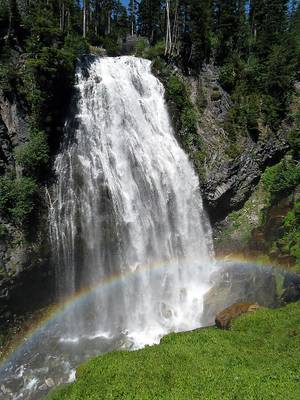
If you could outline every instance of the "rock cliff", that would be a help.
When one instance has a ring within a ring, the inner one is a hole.
[[[44,194],[40,187],[41,208],[34,213],[34,220],[25,229],[12,223],[6,215],[0,215],[0,330],[4,329],[14,321],[15,317],[33,309],[36,305],[40,305],[49,294],[47,290],[52,283],[49,265],[49,247],[47,241],[47,224],[44,224],[48,214],[43,200]],[[20,173],[16,165],[14,155],[14,149],[19,145],[26,142],[28,138],[29,126],[27,113],[22,101],[15,96],[8,97],[0,90],[0,175],[8,175],[14,171]]]
[[[193,104],[200,110],[198,131],[203,143],[202,151],[205,155],[203,173],[200,178],[202,189],[202,195],[212,224],[223,220],[231,211],[241,208],[254,190],[260,179],[262,173],[266,167],[279,161],[288,148],[287,137],[289,127],[285,122],[279,131],[274,134],[265,127],[261,127],[261,132],[257,140],[246,134],[239,137],[233,142],[224,128],[226,116],[232,104],[229,96],[220,85],[218,69],[210,65],[205,65],[199,77],[189,79]]]

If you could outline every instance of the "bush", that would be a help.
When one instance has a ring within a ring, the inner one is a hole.
[[[187,107],[185,107],[182,112],[181,117],[181,122],[183,134],[184,133],[188,134],[189,133],[193,134],[196,131],[197,127],[197,123],[196,114],[193,108]]]
[[[295,201],[293,209],[289,212],[285,218],[284,224],[285,232],[283,238],[280,240],[285,243],[285,248],[289,254],[295,258],[296,262],[300,264],[300,195]]]
[[[37,194],[37,187],[36,183],[32,178],[28,177],[23,177],[17,178],[5,176],[1,176],[0,179],[0,212],[4,215],[12,218],[15,223],[21,225],[25,222],[32,211],[34,207],[36,192]]]
[[[15,156],[17,163],[21,165],[25,170],[28,173],[32,174],[36,176],[39,174],[39,170],[45,168],[48,162],[49,158],[49,148],[46,133],[39,131],[33,131],[30,138],[29,142],[19,146],[15,150]]]
[[[291,117],[293,117],[294,125],[290,132],[289,131],[288,141],[295,158],[300,160],[300,111],[298,111]]]
[[[149,46],[148,41],[143,38],[139,38],[135,44],[135,51],[134,51],[136,56],[141,57],[145,57],[145,53]]]
[[[156,58],[160,57],[164,57],[165,49],[165,45],[164,41],[160,41],[154,46],[148,48],[144,53],[145,58],[147,58],[151,60],[153,60]]]
[[[0,240],[3,239],[5,239],[7,237],[8,233],[7,227],[2,223],[0,223]]]
[[[262,178],[265,188],[269,193],[269,199],[271,204],[274,204],[276,200],[280,198],[284,195],[288,195],[300,182],[300,168],[299,164],[295,161],[290,159],[284,159],[279,163],[274,166],[267,168]]]
[[[74,58],[76,58],[89,53],[89,46],[86,40],[81,36],[73,34],[74,35],[68,35],[65,40],[63,48],[70,51],[72,58],[72,62],[75,62]]]
[[[118,40],[116,37],[112,36],[105,36],[102,41],[104,49],[105,48],[107,52],[108,57],[109,56],[117,56],[121,54],[121,46],[119,42],[118,44]]]
[[[181,112],[186,105],[187,103],[187,94],[186,92],[187,90],[183,80],[178,77],[177,75],[173,74],[172,74],[167,81],[166,88],[166,92],[167,98],[173,101],[180,112]]]

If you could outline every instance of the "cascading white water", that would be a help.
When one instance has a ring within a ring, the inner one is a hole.
[[[152,343],[167,332],[192,329],[201,325],[202,297],[206,290],[210,258],[210,232],[204,231],[204,215],[197,177],[186,155],[176,141],[164,99],[163,85],[152,75],[150,61],[132,57],[115,58],[94,58],[85,65],[78,68],[77,77],[79,96],[76,113],[66,126],[66,141],[54,164],[58,179],[54,195],[55,201],[52,213],[51,235],[57,267],[57,276],[60,295],[69,296],[82,287],[90,287],[109,276],[119,276],[122,283],[107,290],[98,290],[86,307],[73,311],[66,320],[65,334],[71,341],[83,335],[126,333],[136,346]]]

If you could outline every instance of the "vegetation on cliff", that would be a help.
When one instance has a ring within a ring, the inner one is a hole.
[[[89,361],[77,369],[77,381],[57,390],[47,398],[53,400],[89,400],[118,398],[127,399],[200,399],[254,399],[258,398],[269,399],[298,399],[300,395],[299,373],[300,361],[297,355],[300,343],[300,336],[296,328],[300,322],[300,310],[299,303],[295,303],[276,310],[261,309],[254,313],[242,316],[234,322],[231,331],[224,331],[213,328],[208,328],[186,333],[172,334],[162,339],[161,344],[133,352],[119,351],[100,356]]]
[[[21,104],[25,111],[29,124],[29,132],[23,132],[27,137],[26,143],[20,144],[14,149],[15,160],[17,173],[11,171],[9,178],[0,180],[0,192],[1,214],[17,223],[25,223],[37,205],[38,196],[33,196],[33,192],[37,192],[37,185],[43,183],[49,176],[48,167],[51,151],[57,144],[62,119],[69,103],[70,93],[73,86],[76,58],[89,50],[86,43],[77,33],[74,22],[70,23],[68,32],[62,31],[57,27],[57,20],[54,10],[42,1],[29,4],[22,12],[14,1],[10,2],[1,1],[1,13],[2,24],[8,27],[0,41],[0,88],[2,95],[10,101],[14,100]],[[17,206],[11,205],[12,202],[7,199],[9,186],[11,190],[9,195]],[[27,196],[23,197],[23,192],[28,189],[28,181],[31,186]]]

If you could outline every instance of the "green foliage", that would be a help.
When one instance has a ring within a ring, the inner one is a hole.
[[[171,74],[169,78],[166,85],[166,92],[167,98],[171,99],[176,105],[176,106],[180,112],[186,107],[188,101],[186,97],[187,97],[186,88],[184,81],[175,74]]]
[[[300,160],[300,109],[299,111],[300,103],[300,98],[297,97],[295,100],[296,106],[296,112],[292,115],[293,121],[293,126],[289,133],[288,139],[291,150],[295,159]]]
[[[8,65],[10,64],[2,63],[4,64],[0,64],[0,87],[6,95],[13,91],[17,86],[19,79],[18,71],[15,65],[14,64]]]
[[[7,237],[8,233],[7,227],[2,223],[0,223],[0,240],[3,239],[5,239]]]
[[[87,41],[80,36],[76,34],[72,34],[67,35],[64,41],[64,51],[69,53],[70,62],[74,63],[76,61],[75,59],[80,57],[85,54],[89,54],[89,47]]]
[[[106,49],[108,57],[109,56],[117,56],[121,54],[121,46],[118,42],[118,38],[114,36],[110,35],[103,38],[102,43],[103,43],[103,47]]]
[[[24,79],[24,90],[27,101],[31,108],[31,115],[33,126],[41,129],[50,130],[57,119],[59,119],[58,115],[65,106],[61,103],[64,97],[70,90],[73,84],[75,63],[76,59],[81,53],[88,51],[85,42],[74,37],[67,39],[65,44],[62,48],[48,47],[41,47],[38,52],[27,58]],[[34,46],[29,42],[28,47]]]
[[[285,218],[284,223],[284,233],[282,237],[275,243],[276,247],[281,250],[285,254],[287,254],[295,258],[296,265],[300,266],[300,196],[297,196],[295,199],[294,205],[291,211],[288,212]]]
[[[196,108],[192,103],[190,99],[190,94],[188,86],[183,78],[176,74],[169,68],[160,67],[162,72],[164,83],[165,81],[166,95],[167,99],[174,107],[173,114],[176,121],[179,136],[181,143],[190,156],[200,176],[204,171],[203,166],[205,158],[205,155],[203,151],[203,144],[197,130],[197,121],[199,117]]]
[[[268,167],[263,175],[262,180],[266,190],[269,192],[270,200],[270,204],[274,204],[275,201],[279,199],[284,195],[288,195],[300,182],[300,168],[299,164],[295,161],[291,159],[284,159],[279,163],[272,167]]]
[[[147,42],[144,38],[139,38],[136,43],[135,46],[134,52],[137,57],[145,57],[146,55],[146,51],[149,47],[148,43]]]
[[[196,114],[194,108],[186,107],[185,107],[182,112],[181,117],[181,121],[182,131],[184,135],[189,133],[192,137],[194,135],[192,134],[197,134],[197,121]]]
[[[76,382],[56,390],[47,397],[50,400],[146,399],[181,399],[228,399],[246,400],[261,399],[268,400],[288,398],[292,400],[298,400],[300,396],[299,374],[300,364],[298,353],[300,338],[297,329],[300,323],[300,303],[294,303],[281,309],[273,310],[263,309],[242,316],[234,322],[231,331],[224,331],[214,328],[207,328],[185,333],[171,334],[162,339],[161,344],[133,352],[122,351],[105,354],[89,361],[78,368]]]
[[[144,53],[144,57],[150,60],[153,60],[157,58],[165,56],[164,55],[165,49],[165,45],[163,41],[160,41],[153,46],[146,49]]]
[[[218,87],[214,87],[216,88],[213,88],[213,90],[211,94],[211,100],[213,101],[217,101],[221,99],[221,97],[222,97]]]
[[[15,150],[15,158],[18,164],[19,164],[24,168],[26,172],[32,175],[36,175],[47,166],[49,158],[49,148],[47,140],[47,137],[44,132],[38,131],[33,131],[28,142],[22,145],[18,146]]]
[[[32,178],[28,177],[23,177],[17,178],[5,176],[1,176],[0,179],[0,212],[5,216],[12,218],[15,223],[21,225],[25,222],[33,210],[34,206],[35,197],[37,192],[37,186],[35,182]]]

